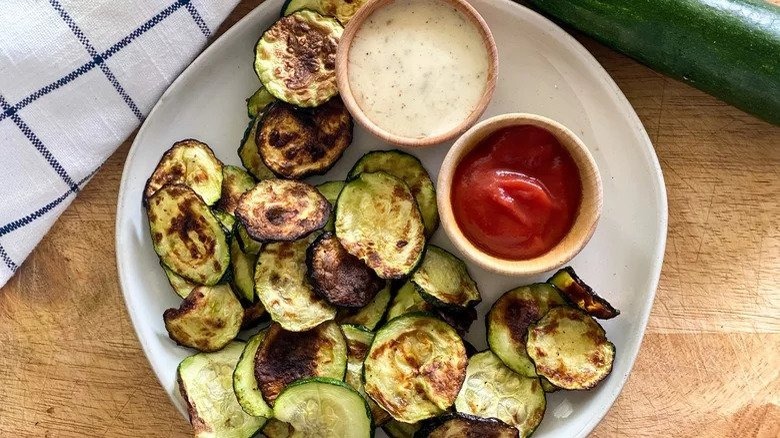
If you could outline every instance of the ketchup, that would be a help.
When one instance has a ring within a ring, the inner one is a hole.
[[[529,124],[500,129],[479,142],[458,164],[454,174],[451,197],[455,219],[465,236],[484,252],[503,259],[522,260],[534,258],[547,252],[560,242],[571,228],[580,205],[582,193],[579,171],[572,157],[551,132]]]

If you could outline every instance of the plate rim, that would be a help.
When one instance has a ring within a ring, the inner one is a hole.
[[[632,131],[638,135],[644,160],[655,175],[656,202],[660,208],[658,218],[659,225],[654,257],[650,267],[650,290],[643,301],[643,312],[637,315],[638,339],[634,347],[623,353],[629,356],[630,364],[615,386],[616,390],[608,394],[606,406],[586,421],[575,437],[584,438],[597,426],[611,409],[624,387],[634,367],[645,336],[649,318],[660,280],[668,233],[668,199],[664,176],[654,147],[645,128],[628,99],[607,71],[585,47],[564,29],[543,15],[527,6],[508,0],[489,0],[498,8],[516,8],[518,14],[525,14],[529,19],[537,22],[548,37],[556,39],[570,51],[578,54],[593,72],[627,118]],[[232,39],[232,35],[238,32],[257,16],[264,14],[266,9],[275,9],[275,3],[282,1],[266,0],[239,20],[205,48],[191,63],[178,74],[156,102],[136,134],[124,162],[118,191],[114,239],[117,270],[120,289],[135,335],[160,387],[166,392],[171,402],[188,421],[187,415],[175,398],[175,391],[169,392],[161,380],[161,376],[150,357],[150,348],[143,340],[140,329],[140,318],[131,306],[127,274],[122,263],[120,247],[125,247],[121,234],[126,225],[127,218],[120,214],[128,196],[127,186],[130,178],[130,165],[138,149],[149,120],[153,119],[174,88],[182,81],[190,70],[197,70],[215,52]]]

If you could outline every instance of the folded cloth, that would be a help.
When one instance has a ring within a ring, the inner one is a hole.
[[[232,0],[0,0],[0,170],[0,288],[4,285],[98,168],[143,120],[164,90],[202,49],[214,31],[239,1]]]

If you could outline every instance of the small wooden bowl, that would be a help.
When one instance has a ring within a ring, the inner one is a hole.
[[[538,115],[518,113],[495,116],[483,121],[474,126],[460,137],[451,148],[443,161],[438,178],[437,191],[437,203],[443,228],[457,248],[472,261],[485,269],[504,275],[521,276],[530,276],[559,268],[568,262],[580,252],[589,241],[595,230],[602,208],[602,182],[594,159],[582,141],[570,130],[556,121]],[[567,150],[575,162],[579,170],[582,189],[582,200],[571,229],[558,244],[546,253],[535,258],[524,260],[510,260],[496,257],[484,252],[472,243],[462,232],[453,214],[451,199],[452,180],[456,167],[464,156],[474,148],[481,140],[497,130],[506,126],[531,125],[543,128],[552,133]]]
[[[400,136],[387,131],[373,123],[365,114],[354,98],[348,78],[348,57],[355,34],[366,20],[373,12],[397,0],[370,0],[359,9],[355,16],[351,18],[343,33],[338,46],[336,57],[336,76],[339,93],[348,110],[359,124],[376,136],[385,141],[393,144],[410,147],[423,147],[435,145],[452,139],[461,134],[474,124],[484,112],[494,92],[498,68],[498,57],[497,48],[491,32],[484,20],[474,8],[464,0],[440,0],[453,6],[477,27],[487,48],[488,62],[488,72],[486,86],[484,94],[468,117],[450,131],[437,135],[418,138]]]

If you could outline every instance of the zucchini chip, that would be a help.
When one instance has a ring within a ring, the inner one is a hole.
[[[264,111],[268,105],[276,101],[276,98],[272,95],[261,85],[260,88],[248,98],[246,99],[247,105],[247,113],[250,119],[253,119]]]
[[[265,89],[276,98],[299,107],[315,107],[327,101],[337,93],[335,66],[336,50],[344,28],[334,19],[309,10],[301,10],[280,19],[264,32],[256,46],[254,68]]]
[[[269,317],[261,301],[258,301],[244,306],[244,312],[241,327],[242,330],[254,327],[264,321],[268,321]]]
[[[232,231],[235,225],[235,217],[230,214],[216,208],[211,211],[221,224],[223,230],[228,237],[232,236]]]
[[[270,179],[275,177],[274,173],[265,165],[260,154],[256,141],[257,128],[261,122],[262,113],[250,121],[244,133],[240,146],[238,150],[238,154],[242,164],[247,170],[252,175],[258,180]]]
[[[467,359],[464,344],[454,329],[439,319],[423,314],[408,314],[390,321],[377,332],[364,364],[365,391],[379,405],[399,421],[412,423],[439,415],[452,405],[465,377]]]
[[[256,255],[248,254],[242,252],[236,238],[230,242],[230,252],[231,258],[230,262],[232,269],[232,285],[239,296],[247,302],[251,303],[255,301],[254,274],[257,257]]]
[[[289,385],[278,397],[274,407],[275,418],[290,424],[295,431],[292,436],[330,438],[365,438],[373,436],[373,424],[369,408],[364,398],[350,386],[339,380],[328,378],[313,378],[302,380]]]
[[[560,388],[552,384],[549,380],[544,377],[540,377],[540,382],[543,389],[545,393],[551,393],[556,392],[562,388]]]
[[[375,329],[385,314],[392,297],[390,284],[388,281],[382,290],[380,290],[371,302],[362,308],[358,309],[339,309],[336,319],[340,324],[350,324],[360,326],[372,331]]]
[[[239,247],[244,253],[254,255],[258,255],[262,249],[263,243],[251,238],[247,232],[245,227],[241,223],[240,221],[236,221],[234,228],[234,234]]]
[[[248,340],[234,370],[232,382],[236,397],[242,409],[248,414],[257,417],[271,418],[274,414],[271,408],[264,400],[261,393],[254,373],[255,367],[255,357],[259,346],[265,338],[267,329],[259,332]]]
[[[282,16],[289,15],[297,11],[306,9],[315,11],[323,15],[335,17],[340,23],[346,26],[349,21],[366,2],[368,0],[287,0],[282,7]]]
[[[236,400],[232,384],[232,373],[244,348],[244,342],[232,342],[220,351],[212,353],[199,353],[184,359],[179,365],[177,371],[177,380],[180,392],[186,404],[190,420],[196,436],[201,438],[216,437],[249,438],[262,428],[267,419],[246,414]]]
[[[578,277],[573,268],[567,266],[559,271],[552,277],[548,281],[560,290],[562,294],[571,304],[590,315],[600,319],[610,319],[619,315],[620,311],[614,308],[608,301],[596,294],[594,290]]]
[[[253,177],[244,170],[236,166],[226,165],[223,168],[222,195],[215,207],[232,216],[234,215],[241,195],[250,190],[255,186],[255,181]],[[231,225],[228,229],[232,229]]]
[[[336,202],[341,191],[344,186],[344,181],[330,181],[321,184],[316,187],[320,192],[328,201],[331,205],[332,211],[326,224],[323,229],[326,231],[335,231],[334,220],[335,222],[335,208]]]
[[[375,425],[380,426],[392,418],[389,414],[380,407],[366,394],[362,380],[363,372],[363,364],[374,337],[373,333],[359,326],[349,325],[342,325],[341,328],[347,342],[348,354],[347,370],[344,381],[351,386],[367,400]]]
[[[212,205],[220,198],[223,176],[222,172],[223,164],[215,155],[211,148],[206,144],[194,139],[187,139],[175,143],[169,150],[164,153],[153,173],[147,181],[144,192],[144,203],[163,186],[173,184],[181,184],[189,187],[202,198],[207,205]]]
[[[419,294],[427,301],[438,307],[446,307],[453,306],[461,308],[474,306],[481,301],[481,296],[474,281],[469,274],[465,263],[450,253],[434,245],[429,245],[426,250],[422,262],[411,278],[411,282],[417,286]]]
[[[415,435],[415,438],[519,438],[517,429],[495,418],[486,418],[460,413],[454,414],[446,414],[441,417],[426,421]]]
[[[207,285],[214,285],[223,277],[229,266],[230,253],[226,235],[219,221],[199,196],[189,187],[179,184],[165,186],[159,190],[150,198],[147,211],[154,250],[165,265],[178,275],[192,282]]]
[[[180,296],[181,298],[185,298],[198,284],[191,282],[184,278],[180,276],[171,270],[161,262],[159,262],[165,273],[169,283],[176,294]]]
[[[347,252],[333,233],[323,233],[308,247],[306,260],[308,278],[315,292],[319,296],[331,304],[337,306],[354,308],[366,306],[385,285],[386,281],[381,279],[361,260]]]
[[[274,418],[270,418],[262,430],[262,436],[269,438],[288,438],[292,437],[295,431],[293,427],[289,424],[278,420]]]
[[[413,438],[415,434],[420,428],[420,423],[405,423],[392,419],[382,426],[383,429],[390,438]]]
[[[538,283],[520,287],[506,292],[494,303],[486,318],[488,344],[491,350],[512,370],[526,377],[537,377],[535,368],[526,351],[528,327],[544,316],[551,308],[559,306],[566,306],[566,303],[555,288],[546,283]]]
[[[272,324],[256,352],[254,363],[254,374],[264,400],[272,405],[281,391],[288,385],[298,379],[308,377],[329,377],[341,380],[345,374],[347,363],[347,345],[340,327],[331,321],[306,332],[292,332],[285,330],[278,324]]]
[[[170,338],[180,345],[196,349],[205,352],[217,351],[236,338],[242,324],[244,309],[227,284],[221,284],[214,286],[198,286],[185,298],[178,309],[172,308],[166,310],[163,315],[164,323]]]
[[[469,331],[471,326],[478,316],[475,307],[463,308],[439,308],[434,310],[434,314],[451,326],[457,331],[460,336],[465,336]]]
[[[356,163],[350,171],[348,176],[349,180],[364,172],[376,172],[383,171],[400,179],[406,183],[415,199],[420,210],[423,222],[425,226],[426,237],[431,237],[438,227],[439,219],[436,196],[434,185],[427,171],[417,157],[398,150],[389,150],[387,151],[373,151],[366,154]]]
[[[433,310],[433,306],[422,298],[418,292],[414,284],[408,280],[397,292],[390,305],[387,314],[388,321],[404,314],[418,312],[425,312]]]
[[[425,241],[425,234],[419,209],[406,184],[399,179],[383,172],[375,173],[362,173],[354,179],[346,183],[337,201],[335,226],[336,234],[347,251],[362,260],[383,279],[398,279],[410,274],[422,257]]]
[[[256,133],[256,141],[261,157],[268,168],[280,177],[290,179],[301,179],[308,176],[323,174],[332,167],[351,143],[353,136],[353,122],[350,114],[339,97],[335,97],[319,107],[309,109],[305,108],[297,108],[289,104],[278,102],[270,106],[265,113]]]
[[[237,218],[246,229],[248,236],[260,242],[277,241],[293,241],[308,235],[314,231],[323,227],[327,221],[331,208],[326,199],[311,185],[301,182],[276,179],[268,179],[260,182],[251,190],[242,195],[235,211]]]
[[[490,351],[485,351],[472,356],[469,360],[465,380],[455,402],[457,412],[488,418],[495,418],[516,428],[520,437],[527,437],[531,435],[542,420],[546,406],[546,399],[538,378],[527,378],[515,373],[504,365],[500,359]]]
[[[281,242],[268,244],[259,256],[255,271],[255,292],[273,320],[289,331],[306,331],[324,322],[335,318],[336,309],[316,295],[306,277],[306,250],[315,236],[309,236],[308,238],[293,242]]]
[[[529,356],[535,362],[537,374],[546,378],[554,385],[563,389],[576,390],[593,388],[611,372],[615,353],[614,344],[607,340],[604,329],[589,315],[579,310],[566,307],[554,307],[536,323],[529,327],[527,349]]]

